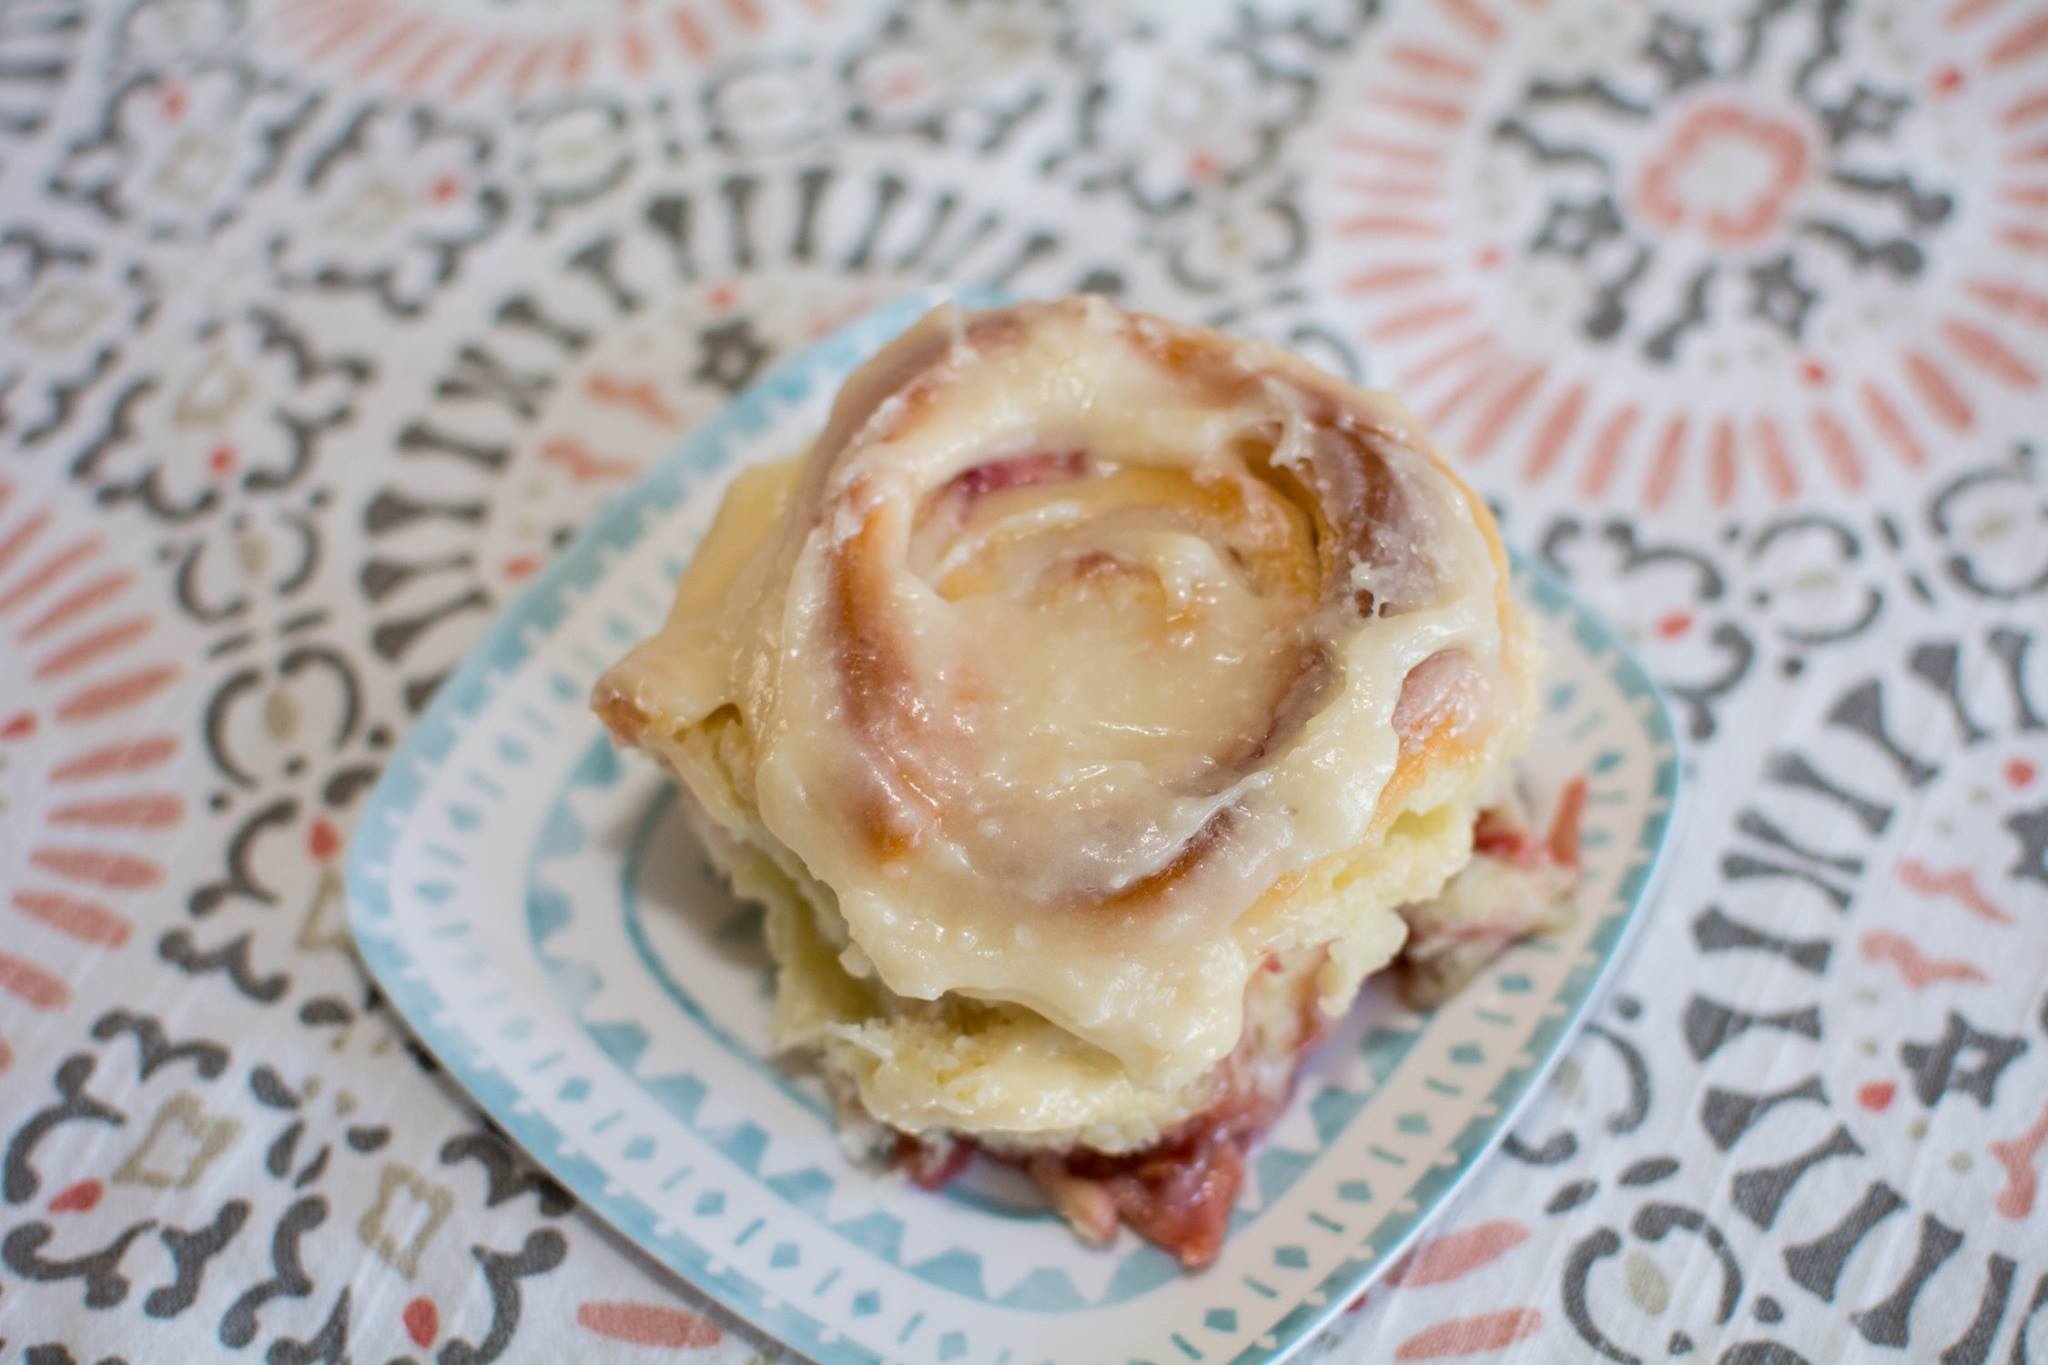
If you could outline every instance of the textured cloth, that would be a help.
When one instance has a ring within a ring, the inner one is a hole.
[[[1690,779],[1674,863],[1617,983],[1536,1103],[1409,1259],[1307,1352],[1332,1359],[2043,1360],[2048,1349],[2048,807],[2048,488],[2035,449],[2048,423],[2048,10],[2035,0],[1773,0],[1711,5],[1493,0],[1233,6],[855,6],[845,1],[134,0],[16,0],[0,10],[0,1334],[9,1360],[344,1360],[742,1360],[783,1355],[606,1233],[497,1137],[383,1007],[349,952],[340,869],[350,829],[393,745],[495,612],[608,495],[782,353],[907,287],[936,279],[1039,295],[1098,289],[1131,306],[1279,340],[1335,371],[1399,388],[1503,514],[1508,539],[1550,564],[1633,639],[1681,712]]]

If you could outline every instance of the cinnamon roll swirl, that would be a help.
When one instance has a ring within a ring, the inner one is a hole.
[[[914,1171],[933,1177],[959,1141],[1025,1163],[1079,1228],[1104,1234],[1120,1215],[1195,1262],[1214,1254],[1221,1214],[1189,1231],[1187,1208],[1228,1205],[1241,1146],[1283,1099],[1303,1050],[1402,947],[1409,923],[1473,857],[1475,821],[1497,792],[1531,714],[1534,661],[1490,512],[1446,467],[1397,401],[1351,387],[1274,348],[1136,315],[1086,297],[971,314],[941,307],[851,376],[805,457],[741,473],[679,587],[668,624],[604,675],[593,704],[621,741],[652,750],[684,780],[710,850],[742,893],[767,903],[783,1040],[814,1052],[851,1105],[905,1137]]]

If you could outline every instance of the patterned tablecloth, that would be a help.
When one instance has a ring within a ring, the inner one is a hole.
[[[1317,1342],[1331,1359],[2044,1361],[2048,1343],[2048,475],[2048,10],[2037,0],[1598,0],[864,8],[847,0],[294,0],[10,0],[0,11],[0,1332],[7,1360],[362,1362],[780,1357],[580,1213],[449,1088],[367,985],[345,935],[339,859],[380,763],[491,616],[609,493],[786,349],[912,284],[937,279],[1049,294],[1078,290],[1287,342],[1330,368],[1401,388],[1503,510],[1510,538],[1556,567],[1635,639],[1683,715],[1692,785],[1678,862],[1620,980],[1531,1113],[1408,1264]]]

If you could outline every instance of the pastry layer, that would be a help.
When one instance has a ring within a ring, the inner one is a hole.
[[[1294,1018],[1305,993],[1316,1010],[1333,1015],[1349,1005],[1360,979],[1389,964],[1408,935],[1399,907],[1433,897],[1470,857],[1473,811],[1463,802],[1400,819],[1378,847],[1332,860],[1261,911],[1291,926],[1289,947],[1277,948],[1245,986],[1242,1047],[1189,1081],[1165,1089],[1140,1086],[1114,1057],[1025,1008],[953,995],[929,1002],[898,996],[872,976],[855,977],[841,965],[849,934],[829,894],[762,830],[723,827],[697,807],[699,833],[709,854],[742,897],[764,905],[769,944],[779,966],[774,1020],[780,1045],[815,1053],[831,1078],[854,1092],[864,1113],[902,1132],[931,1139],[970,1134],[984,1150],[1008,1154],[1082,1147],[1112,1155],[1146,1149],[1190,1119],[1213,1109],[1243,1077],[1228,1064],[1272,1067],[1261,1093],[1282,1093],[1300,1059]],[[700,755],[677,747],[664,755],[679,772],[699,772]]]

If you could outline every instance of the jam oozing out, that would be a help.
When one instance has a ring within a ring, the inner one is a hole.
[[[1107,1243],[1121,1222],[1194,1269],[1218,1257],[1242,1185],[1250,1151],[1288,1101],[1300,1068],[1319,1043],[1331,1022],[1320,1011],[1305,976],[1286,1030],[1256,1040],[1248,1034],[1221,1064],[1222,1087],[1217,1101],[1140,1151],[1114,1156],[1078,1148],[1021,1160],[1056,1210],[1091,1244]],[[1541,885],[1530,873],[1576,870],[1587,783],[1578,777],[1561,792],[1549,828],[1540,834],[1509,808],[1482,810],[1474,824],[1474,855],[1506,864],[1528,883],[1528,899],[1500,903],[1486,919],[1450,929],[1444,937],[1458,945],[1460,974],[1470,974],[1514,941],[1537,931],[1570,880]],[[937,1190],[967,1169],[976,1150],[970,1138],[928,1144],[906,1136],[897,1147],[896,1162],[922,1189]],[[1439,944],[1411,939],[1410,951],[1433,952]],[[1286,970],[1276,956],[1261,963],[1265,974]]]
[[[1482,812],[1474,828],[1474,854],[1501,859],[1517,867],[1526,868],[1549,864],[1570,869],[1578,868],[1581,826],[1588,793],[1586,778],[1574,778],[1562,791],[1548,831],[1540,837],[1531,829],[1494,809]]]
[[[1242,1186],[1249,1151],[1289,1099],[1300,1066],[1322,1038],[1330,1022],[1317,1005],[1312,974],[1298,977],[1286,1025],[1276,1037],[1244,1038],[1222,1064],[1220,1093],[1215,1102],[1140,1151],[1111,1156],[1081,1148],[1023,1158],[994,1158],[1022,1164],[1054,1206],[1085,1240],[1101,1245],[1112,1237],[1120,1221],[1191,1268],[1209,1264],[1220,1252]],[[936,1191],[965,1170],[975,1149],[970,1139],[929,1144],[905,1137],[898,1144],[894,1162],[921,1188]],[[1264,965],[1280,971],[1277,958]]]
[[[1039,451],[974,465],[955,476],[941,487],[940,500],[952,499],[969,506],[981,496],[1008,488],[1065,481],[1080,477],[1087,466],[1086,452],[1077,449],[1062,451]]]

